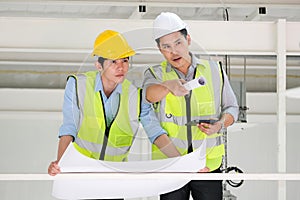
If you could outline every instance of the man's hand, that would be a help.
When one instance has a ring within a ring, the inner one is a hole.
[[[58,165],[58,161],[53,161],[55,162],[51,162],[48,168],[48,174],[52,176],[54,176],[60,173],[60,167]]]
[[[190,92],[183,87],[183,83],[184,83],[186,82],[182,79],[175,79],[173,80],[168,80],[163,82],[162,85],[166,87],[173,95],[178,96],[183,96],[189,93]]]
[[[199,129],[203,132],[208,135],[211,135],[215,133],[219,132],[219,131],[222,127],[222,123],[219,121],[215,122],[214,124],[202,123],[201,123],[197,125]]]

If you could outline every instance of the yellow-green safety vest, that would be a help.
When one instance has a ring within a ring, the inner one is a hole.
[[[125,79],[122,84],[122,94],[120,94],[120,98],[119,105],[113,105],[118,106],[118,110],[115,119],[111,122],[110,126],[107,126],[105,116],[105,110],[101,93],[101,91],[95,91],[96,77],[98,73],[97,71],[89,72],[75,75],[71,75],[76,79],[77,100],[80,111],[79,129],[76,140],[73,142],[75,148],[81,153],[91,158],[109,161],[127,161],[128,154],[139,127],[139,118],[141,107],[141,89],[136,87],[127,80]]]
[[[206,140],[206,165],[210,170],[214,170],[221,166],[223,156],[225,151],[221,133],[216,133],[209,136],[202,132],[200,130],[197,126],[186,125],[187,122],[194,120],[216,118],[220,118],[221,109],[220,105],[215,105],[215,98],[221,98],[221,93],[223,85],[223,78],[222,71],[218,63],[201,59],[194,72],[194,78],[202,76],[205,77],[206,84],[191,91],[189,95],[179,97],[169,93],[164,99],[157,103],[153,104],[154,108],[163,128],[167,131],[169,137],[182,155],[189,153],[200,147],[204,140]],[[163,61],[160,66],[151,67],[150,70],[156,78],[161,77],[162,81],[177,79],[179,78],[175,70],[168,65],[166,61]],[[154,145],[152,147],[152,159],[162,159],[167,157]],[[219,87],[217,91],[221,91],[217,94],[214,89],[214,88]]]

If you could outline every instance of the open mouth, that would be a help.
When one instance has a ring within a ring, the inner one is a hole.
[[[116,75],[116,77],[121,78],[119,77],[124,77],[124,74],[118,74],[120,75]]]
[[[177,62],[182,58],[180,57],[173,59],[174,62]]]

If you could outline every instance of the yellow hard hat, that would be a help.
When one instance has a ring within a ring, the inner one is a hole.
[[[119,33],[115,31],[109,30],[105,30],[105,31],[99,34],[94,43],[94,47],[92,55],[95,56],[103,57],[104,58],[113,60],[123,58],[129,57],[135,55],[135,51],[131,48],[124,37]]]

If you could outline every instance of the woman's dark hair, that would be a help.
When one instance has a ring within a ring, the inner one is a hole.
[[[186,38],[187,38],[187,35],[188,33],[186,28],[179,30],[180,33]],[[160,43],[160,38],[159,38],[155,39],[155,40],[158,46]]]

